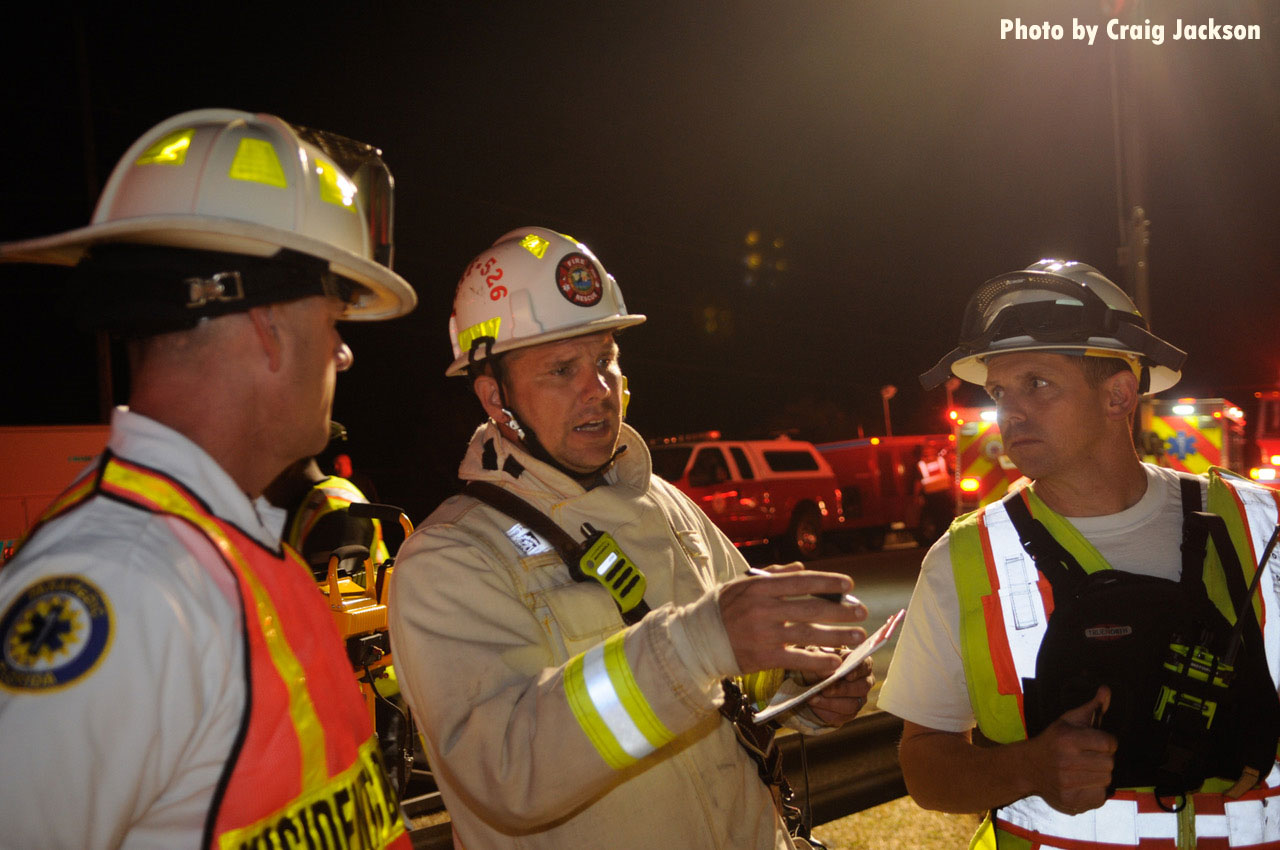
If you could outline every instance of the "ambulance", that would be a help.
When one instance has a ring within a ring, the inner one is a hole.
[[[1020,478],[1021,474],[1005,453],[996,418],[996,408],[992,406],[978,407],[953,407],[947,413],[953,429],[956,470],[956,514],[961,515],[1003,498],[1010,486]]]
[[[1204,475],[1213,466],[1222,467],[1244,475],[1247,468],[1245,426],[1245,415],[1240,407],[1222,398],[1147,399],[1141,412],[1143,425],[1139,446],[1144,460],[1181,471]]]

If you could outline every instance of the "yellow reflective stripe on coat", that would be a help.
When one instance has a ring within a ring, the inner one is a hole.
[[[270,657],[288,691],[290,717],[297,735],[300,750],[302,786],[305,792],[323,786],[327,780],[325,735],[307,686],[304,670],[284,636],[278,629],[279,617],[269,596],[249,564],[233,546],[229,545],[220,527],[206,515],[196,510],[184,496],[170,484],[153,476],[110,462],[104,471],[102,481],[144,496],[166,512],[183,518],[198,526],[218,547],[223,556],[234,560],[248,584],[256,609],[256,613]]]
[[[746,694],[756,710],[761,710],[767,706],[781,686],[785,678],[785,671],[779,668],[772,668],[739,677],[739,687]]]
[[[605,762],[615,769],[621,769],[648,755],[675,738],[654,712],[635,680],[625,654],[625,632],[620,632],[598,646],[570,660],[564,673],[564,685],[568,702],[579,724]]]

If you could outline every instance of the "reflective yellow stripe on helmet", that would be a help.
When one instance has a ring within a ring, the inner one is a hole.
[[[615,769],[624,768],[669,742],[675,737],[655,714],[635,680],[625,654],[625,632],[619,632],[601,645],[571,659],[565,671],[564,683],[567,699],[577,721],[605,762]]]
[[[228,175],[233,179],[260,183],[282,188],[287,187],[287,179],[274,147],[270,141],[252,138],[241,138]]]
[[[543,259],[548,247],[550,246],[550,242],[535,234],[529,234],[520,240],[519,244],[539,260]]]
[[[145,150],[135,161],[135,165],[164,164],[180,166],[184,164],[186,155],[195,132],[194,127],[167,134]]]
[[[315,167],[319,182],[319,196],[321,200],[349,210],[354,213],[358,212],[355,205],[356,185],[344,175],[332,164],[317,157]]]
[[[467,328],[460,333],[458,341],[460,349],[464,352],[469,352],[474,341],[479,338],[486,337],[498,338],[501,322],[501,317],[495,317]]]

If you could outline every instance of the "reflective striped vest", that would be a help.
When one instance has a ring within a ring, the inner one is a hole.
[[[1021,679],[1034,678],[1037,653],[1053,608],[1052,589],[1023,547],[1002,503],[998,502],[956,521],[950,532],[950,550],[959,601],[961,650],[971,701],[980,731],[993,742],[1006,743],[1026,738]],[[1040,797],[1025,798],[996,811],[982,826],[971,847],[1060,850],[1114,850],[1118,847],[1165,848],[1280,848],[1280,769],[1273,769],[1262,786],[1234,800],[1223,795],[1233,780],[1209,779],[1179,815],[1162,810],[1148,789],[1121,790],[1096,810],[1073,816],[1056,811]],[[1225,478],[1215,469],[1210,477],[1207,509],[1223,517],[1249,583],[1280,512],[1280,493]],[[1271,680],[1280,685],[1280,549],[1276,550],[1253,602],[1263,633]],[[1026,497],[1033,514],[1088,572],[1110,568],[1094,547],[1066,520],[1045,506],[1030,488],[1012,498]],[[1211,600],[1234,622],[1221,565],[1211,546],[1203,577]]]
[[[297,847],[409,849],[410,844],[394,789],[386,774],[364,705],[350,675],[350,665],[326,607],[320,602],[312,576],[289,548],[277,555],[205,509],[200,501],[176,482],[156,471],[107,455],[99,469],[53,503],[40,525],[100,493],[157,514],[179,518],[205,534],[226,564],[203,563],[207,570],[229,569],[236,578],[242,609],[242,637],[247,647],[246,709],[237,743],[228,760],[206,822],[203,847],[221,850]]]
[[[930,460],[922,459],[916,463],[920,473],[923,492],[930,493],[944,492],[950,490],[952,485],[952,479],[946,468],[946,463],[940,455]]]
[[[337,476],[329,476],[313,486],[305,495],[302,504],[287,531],[285,541],[299,553],[306,552],[305,544],[308,535],[323,517],[337,510],[344,510],[353,503],[367,503],[367,498],[352,482]],[[387,561],[390,556],[382,534],[381,522],[373,518],[373,540],[370,546],[370,557],[376,565]]]

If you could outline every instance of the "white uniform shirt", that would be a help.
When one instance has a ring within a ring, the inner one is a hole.
[[[198,546],[218,560],[206,538],[183,522],[100,497],[47,524],[0,573],[0,848],[170,848],[199,846],[214,791],[242,721],[245,693],[240,611],[234,580],[228,570],[212,574],[190,554]],[[271,548],[277,547],[285,514],[260,499],[252,503],[218,464],[196,444],[160,423],[121,408],[113,416],[109,449],[120,457],[165,473],[199,497],[211,511]],[[93,646],[105,623],[83,610],[51,619],[28,591],[55,576],[67,576],[89,599],[96,593],[106,604],[110,638],[100,650]],[[34,670],[53,671],[66,679],[60,687],[32,689],[14,685],[14,674]],[[63,634],[50,640],[50,626]]]
[[[960,613],[949,549],[949,535],[944,535],[926,555],[878,702],[880,708],[919,725],[950,732],[964,732],[975,726],[960,649]],[[1115,569],[1176,580],[1181,571],[1182,509],[1179,476],[1170,469],[1144,465],[1148,480],[1147,490],[1137,504],[1119,513],[1103,516],[1066,518]]]

